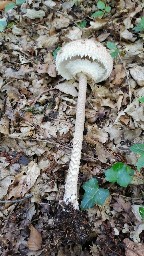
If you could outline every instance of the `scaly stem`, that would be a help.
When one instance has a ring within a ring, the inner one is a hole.
[[[65,185],[65,189],[64,200],[66,204],[71,203],[75,209],[79,208],[78,204],[77,195],[77,186],[78,178],[80,163],[82,146],[83,136],[85,117],[85,108],[86,94],[87,84],[87,80],[86,76],[82,73],[80,73],[79,76],[79,90],[77,106],[76,114],[75,131],[73,141],[73,146],[69,168],[66,179]]]

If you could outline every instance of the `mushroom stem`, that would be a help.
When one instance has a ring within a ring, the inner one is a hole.
[[[79,209],[79,206],[77,198],[77,186],[79,170],[81,155],[83,136],[84,127],[85,115],[85,106],[86,96],[87,82],[87,78],[83,73],[79,73],[79,90],[78,97],[76,114],[75,131],[73,141],[73,146],[70,163],[69,168],[66,179],[65,185],[65,189],[64,200],[66,204],[71,203],[75,209]]]

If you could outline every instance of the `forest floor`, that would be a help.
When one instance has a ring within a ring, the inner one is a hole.
[[[109,8],[109,12],[103,11],[103,17],[96,17],[98,12],[97,1],[50,1],[29,1],[21,1],[12,9],[5,11],[2,5],[4,1],[0,1],[0,19],[4,18],[7,24],[0,35],[0,124],[0,231],[0,256],[16,256],[21,255],[32,256],[91,256],[144,256],[144,247],[143,243],[144,235],[144,224],[135,210],[135,206],[143,205],[143,167],[139,172],[136,167],[138,155],[130,150],[130,146],[139,143],[144,143],[144,103],[138,100],[144,96],[143,43],[144,31],[136,29],[143,15],[143,1],[135,0],[104,1]],[[109,189],[111,195],[102,208],[96,205],[92,208],[84,210],[73,210],[71,206],[66,207],[61,202],[63,198],[65,179],[69,164],[72,146],[77,98],[77,82],[71,80],[68,87],[66,81],[58,75],[55,65],[55,59],[58,49],[67,42],[82,38],[93,38],[107,47],[107,42],[115,43],[114,56],[114,66],[111,76],[106,81],[92,87],[88,84],[86,107],[86,118],[80,171],[78,183],[80,203],[84,194],[82,184],[92,178],[97,178],[100,187]],[[116,162],[121,162],[131,167],[136,172],[130,185],[125,188],[115,183],[110,183],[105,180],[104,172]]]

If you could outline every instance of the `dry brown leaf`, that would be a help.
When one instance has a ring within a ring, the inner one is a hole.
[[[139,86],[144,86],[144,67],[140,66],[136,65],[138,66],[136,66],[131,69],[130,68],[130,73],[133,78],[137,83]]]
[[[29,249],[35,251],[36,251],[40,249],[41,249],[42,242],[42,238],[40,232],[32,225],[30,225],[30,235],[29,239],[27,243]]]
[[[122,241],[125,243],[126,247],[125,252],[125,256],[143,256],[144,254],[144,245],[142,244],[138,244],[133,242],[127,238]]]
[[[128,213],[128,211],[129,213],[131,209],[131,205],[130,202],[126,202],[123,198],[119,196],[120,197],[116,198],[116,200],[117,202],[113,204],[113,208],[116,212],[120,212],[124,211]]]
[[[123,67],[124,66],[120,64],[116,64],[118,65],[115,65],[115,71],[114,69],[115,74],[115,78],[113,82],[113,84],[117,85],[121,85],[123,81],[126,76],[125,71]]]
[[[76,40],[81,38],[82,34],[82,32],[80,28],[74,26],[71,30],[70,28],[70,30],[66,35],[66,37],[70,39],[71,40]]]
[[[9,120],[6,116],[2,118],[1,117],[0,126],[0,132],[3,134],[8,135],[9,133]]]
[[[23,171],[19,174],[15,176],[15,179],[11,186],[10,190],[8,194],[8,198],[10,199],[11,197],[18,198],[24,196],[31,188],[34,184],[37,179],[37,178],[40,174],[40,169],[36,163],[32,161],[28,164],[27,170]]]
[[[59,17],[54,19],[53,23],[52,21],[52,26],[57,29],[60,29],[68,27],[70,23],[70,19],[62,15],[59,15]]]
[[[94,22],[92,21],[90,21],[90,28],[89,29],[99,30],[100,29],[104,27],[108,21],[107,19],[100,19],[96,18],[98,19]]]
[[[112,159],[112,157],[108,151],[106,149],[101,143],[97,143],[96,146],[96,154],[98,155],[98,159],[103,163],[106,163],[108,159]]]
[[[0,10],[3,10],[8,3],[12,2],[14,1],[0,1]]]
[[[48,73],[50,77],[56,77],[56,68],[54,63],[50,63],[52,64],[49,64],[47,72]]]
[[[105,143],[108,139],[108,133],[101,129],[100,129],[96,124],[92,126],[88,126],[88,132],[86,136],[86,139],[88,143],[97,144],[97,140],[98,141],[102,143]]]

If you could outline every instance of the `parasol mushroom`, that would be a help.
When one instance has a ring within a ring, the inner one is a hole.
[[[82,39],[70,42],[63,46],[57,55],[56,60],[56,67],[59,74],[64,78],[68,80],[75,78],[75,79],[79,80],[79,90],[77,106],[76,115],[75,129],[73,141],[73,146],[69,168],[66,179],[65,184],[64,202],[67,204],[71,203],[75,209],[79,208],[77,196],[77,186],[81,155],[83,136],[84,125],[85,117],[85,106],[86,96],[87,82],[93,81],[97,83],[107,79],[109,77],[113,67],[113,61],[111,56],[105,47],[100,43],[96,42],[92,39]]]

